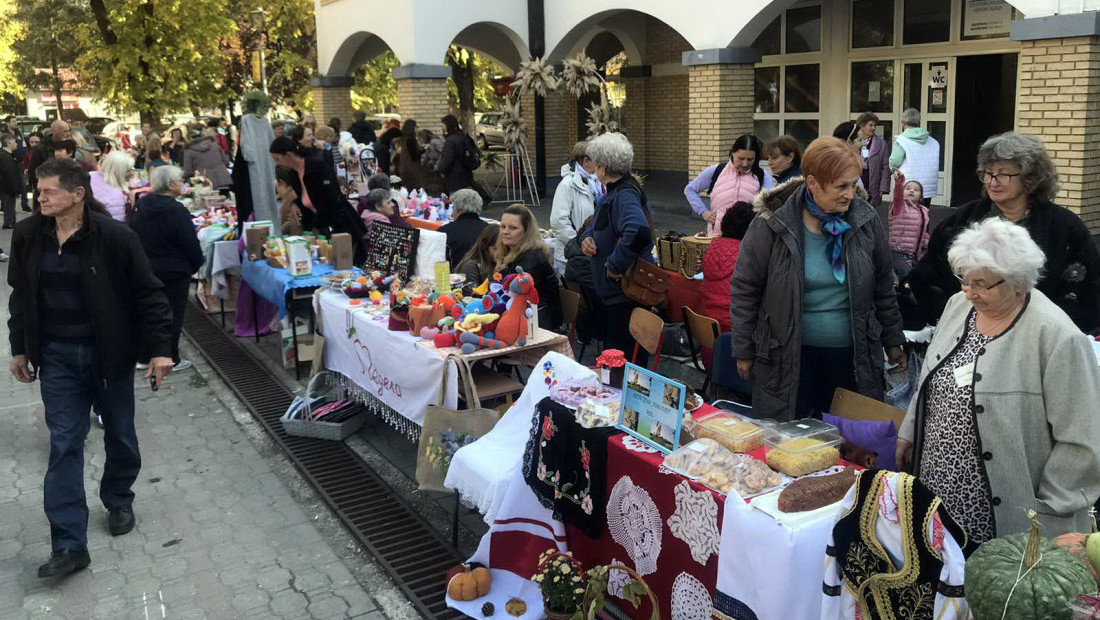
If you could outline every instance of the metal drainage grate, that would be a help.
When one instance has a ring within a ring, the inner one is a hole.
[[[421,614],[428,618],[450,619],[464,618],[463,614],[447,607],[445,600],[445,572],[462,561],[453,548],[352,450],[343,443],[287,435],[279,420],[292,401],[294,395],[270,375],[266,369],[192,301],[189,305],[183,328],[218,373],[343,522],[345,526],[374,557]]]

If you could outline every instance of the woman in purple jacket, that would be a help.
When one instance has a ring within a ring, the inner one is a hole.
[[[883,139],[875,134],[879,118],[873,112],[867,112],[860,115],[856,120],[857,132],[862,163],[861,180],[869,195],[868,201],[877,208],[882,204],[883,194],[890,192],[890,184],[891,176],[889,168],[889,162],[890,150]]]

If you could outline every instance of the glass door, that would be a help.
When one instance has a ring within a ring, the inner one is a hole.
[[[899,112],[912,107],[920,111],[922,125],[940,145],[938,195],[932,199],[933,205],[950,206],[951,161],[953,136],[952,115],[948,112],[954,107],[954,59],[928,59],[916,61],[901,61],[902,87],[900,91],[901,102],[898,108]]]

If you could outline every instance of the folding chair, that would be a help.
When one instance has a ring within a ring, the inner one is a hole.
[[[631,358],[632,364],[637,358],[639,347],[644,348],[653,359],[651,370],[656,371],[658,365],[663,339],[665,322],[653,312],[640,308],[635,308],[630,317],[629,330],[636,343]]]
[[[701,362],[701,348],[711,349],[713,357],[715,342],[720,335],[720,326],[717,320],[696,313],[689,307],[685,305],[681,310],[686,328],[688,343],[692,355],[692,365],[698,370],[705,374],[705,380],[701,392],[706,393],[711,381],[711,375],[714,369],[713,360],[709,372]]]

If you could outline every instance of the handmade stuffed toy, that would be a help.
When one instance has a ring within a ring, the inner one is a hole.
[[[537,291],[534,287],[532,276],[524,272],[521,267],[516,267],[517,274],[508,276],[505,280],[505,286],[511,296],[506,310],[497,324],[494,338],[464,333],[459,335],[459,341],[463,343],[462,352],[468,354],[482,348],[499,349],[514,345],[525,346],[526,340],[528,317],[532,316],[532,311],[528,307],[529,301],[537,306],[538,300]]]

